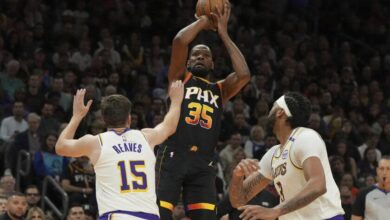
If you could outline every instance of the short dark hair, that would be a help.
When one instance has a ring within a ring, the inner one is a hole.
[[[311,112],[311,104],[309,100],[304,96],[301,94],[297,92],[287,92],[285,95],[285,100],[288,107],[292,115],[292,116],[288,118],[288,122],[289,122],[292,128],[300,127],[302,126],[306,126],[310,116]]]
[[[381,159],[379,160],[390,160],[390,155],[382,155]]]
[[[101,103],[101,109],[102,111],[103,119],[107,127],[115,128],[124,126],[131,112],[131,104],[130,100],[126,97],[122,95],[115,94],[103,98],[103,99]]]
[[[9,200],[13,197],[15,196],[20,197],[25,197],[25,194],[22,193],[17,191],[13,191],[15,192],[10,192],[12,193],[8,194],[8,200]]]
[[[30,189],[37,189],[39,192],[39,189],[37,185],[36,185],[30,184],[32,185],[28,185],[25,189],[25,193],[27,193],[27,190]]]

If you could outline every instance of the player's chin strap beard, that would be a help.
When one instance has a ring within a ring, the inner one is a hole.
[[[188,67],[188,71],[192,73],[193,75],[198,77],[205,78],[212,73],[212,70],[208,69],[204,67]]]

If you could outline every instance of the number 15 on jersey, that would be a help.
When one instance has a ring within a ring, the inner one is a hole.
[[[122,160],[117,163],[118,168],[120,171],[121,184],[120,189],[121,193],[134,192],[146,192],[147,190],[147,178],[146,173],[138,169],[146,168],[145,167],[145,162],[141,160],[135,161],[130,161],[126,163]],[[132,180],[131,182],[131,186],[129,185],[128,178],[130,175]],[[129,165],[129,169],[125,168],[128,163]]]

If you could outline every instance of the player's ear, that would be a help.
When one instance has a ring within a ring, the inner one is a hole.
[[[277,110],[276,108],[276,117],[278,118],[283,116],[283,114],[285,114],[283,109],[282,108],[278,108]]]
[[[127,122],[128,126],[129,128],[131,124],[131,114],[129,114]]]

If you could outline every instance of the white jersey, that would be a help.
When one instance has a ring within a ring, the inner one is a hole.
[[[100,219],[109,219],[115,215],[115,219],[158,219],[159,215],[159,211],[156,201],[155,176],[155,165],[156,159],[153,150],[149,145],[141,131],[128,129],[120,135],[114,131],[109,131],[99,134],[99,138],[101,145],[101,153],[94,167],[96,175],[96,194],[99,211]]]
[[[264,156],[259,163],[260,167],[260,173],[267,178],[273,180],[280,197],[281,202],[292,199],[305,185],[307,181],[305,179],[302,167],[305,160],[310,157],[318,157],[322,164],[325,176],[327,192],[306,206],[295,211],[279,217],[280,220],[289,219],[309,219],[313,220],[318,219],[327,219],[344,214],[341,203],[339,190],[333,178],[330,166],[325,144],[319,134],[313,130],[308,128],[299,127],[293,130],[284,147],[277,145],[271,148]]]

